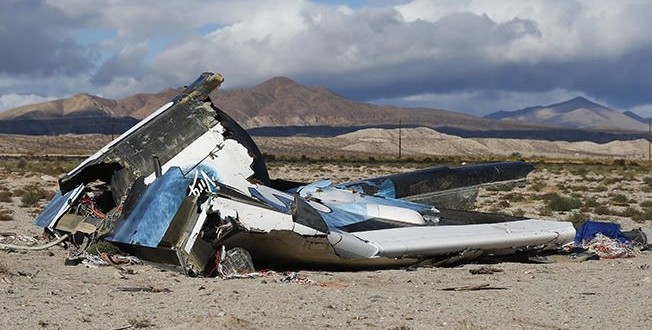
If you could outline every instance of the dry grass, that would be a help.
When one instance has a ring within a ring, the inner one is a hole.
[[[40,200],[47,200],[51,199],[54,195],[54,193],[43,188],[36,184],[29,184],[21,188],[14,190],[13,193],[16,196],[20,196],[21,204],[22,207],[27,207],[36,205]]]
[[[0,202],[8,202],[6,203],[12,202],[12,198],[11,198],[13,194],[8,190],[0,190]]]
[[[10,221],[14,220],[13,216],[13,212],[12,210],[4,209],[0,208],[0,221]]]

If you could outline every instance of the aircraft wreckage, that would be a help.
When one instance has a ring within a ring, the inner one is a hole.
[[[484,254],[506,254],[522,251],[551,249],[573,241],[576,232],[570,222],[545,221],[463,210],[474,202],[480,186],[523,183],[532,166],[522,161],[463,166],[458,168],[438,167],[335,185],[327,180],[307,184],[270,178],[260,151],[245,130],[210,101],[209,93],[221,85],[223,78],[220,74],[204,73],[179,95],[87,159],[59,180],[60,190],[34,222],[54,236],[108,241],[122,250],[149,261],[180,265],[187,275],[207,275],[217,260],[237,248],[247,250],[257,267],[282,267],[324,269],[356,269],[403,266],[444,258],[469,259]]]

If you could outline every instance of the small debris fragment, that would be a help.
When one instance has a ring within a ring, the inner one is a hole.
[[[146,286],[148,287],[121,287],[117,289],[118,291],[129,292],[141,292],[160,293],[168,293],[173,291],[167,288],[157,288],[150,286]]]
[[[441,289],[439,290],[444,291],[466,291],[487,290],[505,290],[508,288],[502,287],[493,287],[488,283],[483,283],[485,284],[471,285],[464,286],[458,287],[452,287]]]
[[[498,272],[503,272],[503,270],[502,269],[488,266],[483,266],[483,267],[476,269],[470,269],[469,271],[472,275],[485,274],[492,274]]]

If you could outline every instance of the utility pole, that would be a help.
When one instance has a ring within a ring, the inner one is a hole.
[[[399,148],[398,153],[398,158],[401,159],[402,153],[402,121],[399,120],[399,129],[398,144]]]
[[[652,119],[649,119],[648,121],[649,125],[648,138],[648,164],[651,164],[652,162]]]

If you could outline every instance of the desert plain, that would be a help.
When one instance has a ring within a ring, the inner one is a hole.
[[[643,251],[630,258],[592,260],[580,262],[568,260],[545,264],[485,260],[446,267],[345,272],[305,270],[265,272],[262,276],[242,279],[186,278],[177,267],[152,264],[93,267],[63,264],[68,251],[60,245],[44,251],[0,251],[0,329],[58,329],[62,328],[113,329],[154,328],[159,329],[216,328],[253,329],[271,328],[476,329],[652,329],[652,251]],[[534,162],[536,168],[528,177],[528,185],[510,190],[481,188],[474,210],[580,223],[588,219],[617,222],[626,230],[639,228],[652,237],[652,166],[646,160],[647,142],[635,141],[617,146],[605,145],[529,142],[458,139],[441,136],[428,141],[423,132],[413,131],[415,138],[407,140],[402,160],[395,159],[394,132],[373,132],[326,141],[307,138],[256,138],[264,154],[277,156],[267,159],[271,177],[307,181],[329,178],[338,182],[441,165],[458,166],[466,163],[523,158]],[[26,245],[39,243],[42,231],[31,223],[57,187],[57,178],[110,139],[105,136],[77,136],[42,138],[2,136],[0,140],[0,229],[0,242]],[[471,271],[485,267],[494,273],[473,275]],[[320,154],[315,152],[317,146],[326,146]],[[410,140],[420,143],[411,150]]]

